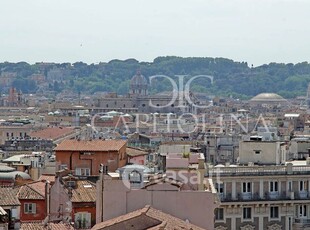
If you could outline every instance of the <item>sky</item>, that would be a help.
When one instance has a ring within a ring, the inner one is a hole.
[[[82,61],[88,63],[108,62],[113,59],[122,59],[134,58],[140,61],[150,61],[159,56],[206,57],[223,57],[257,66],[274,62],[287,63],[310,62],[310,1],[306,0],[108,0],[0,0],[0,62],[8,61],[13,62],[25,61],[30,63],[41,62],[71,62]]]

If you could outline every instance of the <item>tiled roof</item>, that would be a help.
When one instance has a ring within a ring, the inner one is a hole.
[[[20,187],[18,194],[18,198],[21,199],[27,199],[44,200],[45,198],[45,183],[40,181],[36,181],[28,184],[26,184]]]
[[[72,190],[72,196],[71,201],[74,202],[96,202],[96,188],[95,184],[89,181],[85,180],[78,180],[77,182],[76,180],[77,186],[76,188]]]
[[[36,131],[35,131],[31,133],[30,134],[31,137],[35,137],[43,139],[52,140],[57,140],[57,139],[68,135],[72,133],[74,133],[74,129],[71,127],[49,127],[44,129]]]
[[[153,185],[167,183],[177,187],[180,188],[184,185],[182,182],[175,180],[171,178],[169,178],[165,176],[154,176],[149,182],[145,184],[144,188],[146,188]]]
[[[59,144],[54,150],[57,151],[119,151],[126,143],[126,141],[122,140],[93,140],[89,141],[83,140],[65,140]]]
[[[140,149],[128,147],[127,146],[126,151],[127,155],[131,157],[141,156],[146,155],[148,155],[148,152],[144,151]]]
[[[18,188],[16,188],[0,187],[0,206],[16,206],[20,205],[20,203],[17,197]]]
[[[43,174],[39,177],[38,181],[39,180],[40,181],[44,181],[55,182],[55,175]]]
[[[92,229],[95,230],[115,230],[120,229],[124,230],[135,229],[148,229],[157,230],[161,229],[170,230],[182,229],[187,230],[202,230],[203,228],[193,225],[173,216],[148,206],[146,207],[129,213],[106,221],[95,225]]]
[[[24,223],[26,222],[22,223],[21,224],[20,229],[23,230],[40,230],[44,229],[51,230],[74,230],[74,229],[71,225],[63,223],[47,223],[45,227],[42,222],[36,222],[28,223],[30,222]]]

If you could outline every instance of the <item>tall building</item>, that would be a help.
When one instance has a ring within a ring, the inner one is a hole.
[[[291,230],[310,229],[310,160],[285,162],[285,146],[274,141],[241,141],[239,157],[240,159],[240,165],[225,165],[209,166],[207,176],[213,179],[216,188],[221,200],[221,204],[219,208],[215,210],[215,230],[235,229],[248,230]]]

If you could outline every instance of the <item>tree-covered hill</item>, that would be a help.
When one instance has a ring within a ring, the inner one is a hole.
[[[207,92],[214,95],[221,95],[226,96],[231,95],[237,97],[251,97],[262,92],[272,92],[277,93],[286,98],[290,98],[306,94],[306,90],[310,79],[310,64],[306,62],[295,64],[272,63],[253,68],[248,66],[247,62],[234,62],[233,60],[222,58],[186,58],[170,56],[166,57],[158,57],[152,62],[140,62],[134,59],[122,60],[112,60],[108,63],[88,64],[81,62],[56,64],[58,63],[37,63],[31,65],[25,62],[13,63],[0,63],[0,80],[6,78],[12,78],[10,82],[2,80],[0,88],[5,92],[10,84],[26,93],[33,93],[37,90],[47,90],[59,92],[63,90],[71,90],[76,92],[93,93],[102,91],[109,92],[114,91],[125,95],[128,91],[130,79],[139,69],[146,78],[153,75],[166,75],[172,77],[178,75],[185,75],[192,76],[204,74],[214,76],[214,81],[212,85],[209,81],[203,78],[193,81],[192,90],[198,92]],[[158,92],[172,89],[166,80],[159,80],[149,88],[151,92]],[[35,75],[41,75],[45,77],[44,82],[38,81]]]

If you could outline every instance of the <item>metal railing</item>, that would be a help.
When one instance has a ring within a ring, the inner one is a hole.
[[[304,166],[292,166],[290,169],[288,166],[284,166],[280,165],[282,166],[248,166],[226,167],[215,167],[209,168],[206,174],[206,176],[218,176],[216,175],[225,176],[252,176],[273,175],[309,175],[310,173],[310,165]]]
[[[226,202],[247,201],[264,201],[285,200],[308,200],[310,197],[310,192],[307,191],[303,192],[289,192],[283,191],[285,192],[277,193],[265,192],[262,197],[258,192],[254,193],[237,193],[235,197],[233,197],[231,193],[225,193],[227,194],[219,193],[219,197],[222,202]]]

